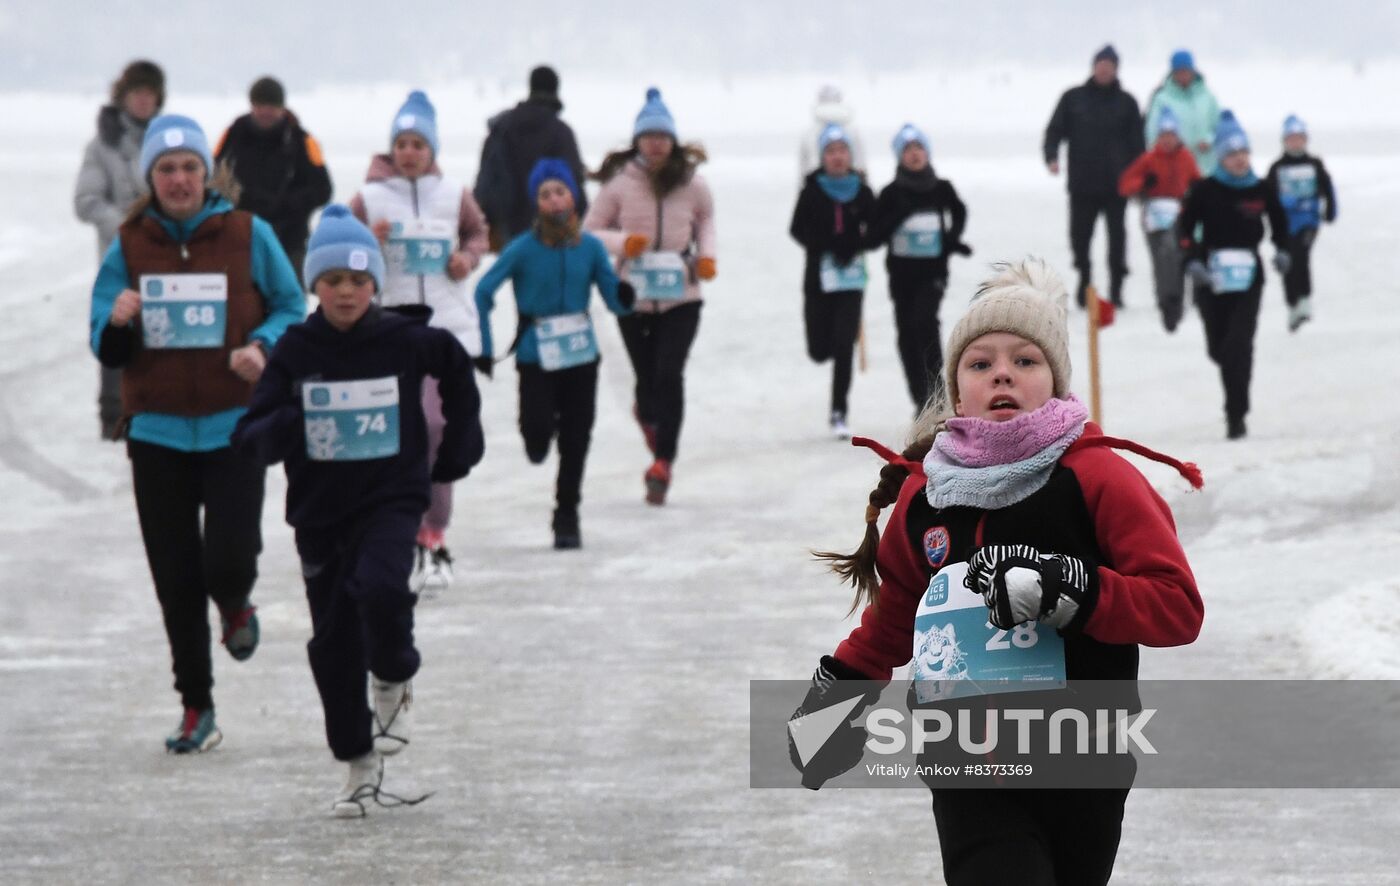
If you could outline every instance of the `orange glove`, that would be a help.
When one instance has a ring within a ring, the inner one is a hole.
[[[647,236],[639,234],[628,234],[625,239],[623,250],[626,258],[631,259],[639,258],[650,244],[650,240]]]
[[[717,273],[716,260],[711,257],[700,257],[696,262],[695,268],[697,277],[701,280],[705,281],[709,281],[714,279]]]

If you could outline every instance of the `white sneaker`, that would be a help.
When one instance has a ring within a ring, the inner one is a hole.
[[[1311,319],[1311,301],[1310,297],[1304,297],[1295,305],[1290,308],[1289,313],[1288,325],[1290,332],[1296,332],[1299,327]]]
[[[453,561],[449,551],[443,544],[427,553],[427,561],[424,571],[422,590],[430,596],[438,592],[445,591],[453,582]]]
[[[412,697],[411,682],[390,683],[373,676],[372,680],[373,704],[373,741],[376,751],[386,756],[396,754],[408,744],[411,721],[410,712]]]
[[[432,553],[425,545],[417,544],[415,548],[413,567],[409,578],[408,587],[411,593],[415,595],[420,595],[424,589],[432,561]]]
[[[360,818],[366,815],[368,804],[374,800],[378,793],[383,779],[383,758],[378,752],[372,750],[366,754],[349,762],[349,773],[345,786],[335,799],[332,810],[336,818]]]
[[[852,436],[846,421],[844,412],[833,411],[830,417],[830,421],[829,425],[832,436],[838,440],[847,440]]]

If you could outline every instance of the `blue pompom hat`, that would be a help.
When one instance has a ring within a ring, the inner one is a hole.
[[[1248,151],[1250,147],[1247,136],[1231,110],[1226,109],[1221,112],[1217,125],[1214,142],[1215,153],[1220,157],[1239,151]]]
[[[897,163],[902,159],[902,154],[910,143],[919,143],[925,150],[931,154],[931,146],[929,140],[924,132],[911,123],[905,123],[893,138],[892,147]]]
[[[385,271],[385,264],[379,242],[369,228],[357,219],[344,204],[330,204],[322,211],[318,225],[308,241],[302,274],[309,290],[314,290],[315,281],[326,272],[338,269],[368,272],[374,279],[376,292],[381,292]]]
[[[1170,58],[1170,68],[1172,72],[1180,70],[1196,70],[1192,53],[1185,49],[1179,49],[1172,54]]]
[[[532,169],[528,178],[529,199],[533,201],[537,199],[540,186],[548,180],[559,180],[567,186],[573,195],[576,205],[582,200],[577,182],[568,162],[560,158],[544,157],[537,161]]]
[[[828,123],[822,130],[818,139],[818,150],[821,155],[830,144],[837,142],[845,143],[849,148],[851,140],[845,129],[837,123]]]
[[[668,135],[674,140],[678,140],[677,130],[673,117],[661,99],[661,92],[654,86],[647,89],[645,102],[635,121],[633,137],[635,138],[645,133],[663,133]]]
[[[1179,121],[1176,115],[1170,106],[1164,105],[1158,117],[1158,134],[1166,133],[1179,134]]]
[[[396,113],[391,128],[390,149],[401,134],[408,132],[416,133],[427,141],[432,150],[435,160],[439,152],[439,143],[435,109],[425,93],[419,89],[410,92],[405,102]]]
[[[1299,117],[1295,114],[1291,114],[1284,120],[1282,133],[1284,137],[1292,135],[1308,135],[1308,129],[1306,123]]]
[[[192,119],[181,115],[168,114],[158,116],[149,123],[143,140],[140,157],[140,167],[143,180],[149,180],[151,170],[157,160],[164,154],[176,151],[189,151],[198,155],[204,164],[207,182],[213,171],[213,161],[207,138],[198,123]]]

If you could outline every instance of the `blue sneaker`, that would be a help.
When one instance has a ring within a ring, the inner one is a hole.
[[[192,708],[186,708],[180,726],[166,740],[167,752],[179,754],[197,753],[212,749],[221,742],[222,736],[215,722],[213,709],[199,710]]]
[[[227,611],[221,610],[222,642],[232,657],[237,661],[245,661],[253,655],[258,645],[260,637],[260,629],[255,607],[245,600],[242,604]]]

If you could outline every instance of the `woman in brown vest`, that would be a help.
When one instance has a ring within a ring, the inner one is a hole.
[[[286,327],[305,316],[305,301],[293,269],[267,222],[232,207],[230,188],[209,182],[212,164],[205,134],[192,119],[166,114],[151,121],[142,144],[140,168],[152,194],[134,207],[103,259],[92,294],[89,344],[104,366],[122,369],[122,410],[139,520],[172,654],[176,686],[185,714],[165,745],[173,753],[203,752],[222,740],[214,719],[208,602],[211,598],[220,609],[223,642],[236,661],[250,658],[258,644],[258,622],[249,598],[256,576],[265,469],[230,450],[230,433],[245,410],[268,353]]]

